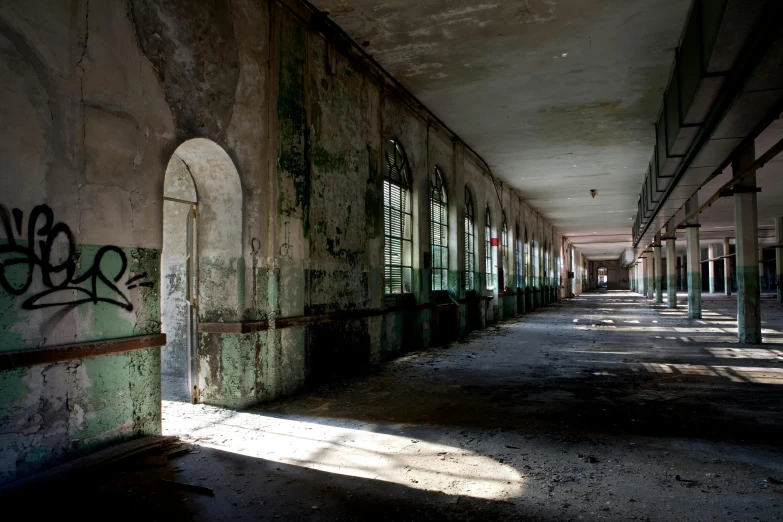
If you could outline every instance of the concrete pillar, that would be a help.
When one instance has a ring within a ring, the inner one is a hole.
[[[667,293],[667,307],[673,309],[677,307],[677,261],[674,232],[669,230],[666,241]]]
[[[644,279],[647,275],[647,265],[644,264],[644,256],[639,257],[639,270],[637,274],[637,278],[639,281],[639,288],[638,292],[643,295],[648,291],[644,287]]]
[[[660,232],[658,232],[655,237],[653,249],[654,267],[654,287],[655,303],[663,303],[663,296],[662,292],[663,280],[662,249]]]
[[[647,254],[648,260],[648,285],[647,298],[654,299],[655,295],[655,264],[654,253],[651,248],[651,251]]]
[[[631,279],[633,287],[633,292],[638,292],[638,262],[634,262],[632,266],[632,274]]]
[[[637,293],[641,292],[640,291],[639,276],[640,267],[638,259],[637,259],[634,265],[634,291]]]
[[[776,262],[776,275],[777,297],[777,301],[779,304],[783,303],[783,247],[778,246],[775,250]],[[775,217],[775,231],[776,245],[780,245],[783,244],[783,216]]]
[[[715,293],[715,264],[713,260],[716,256],[716,252],[715,245],[711,244],[708,247],[708,263],[709,291],[710,295]]]
[[[678,256],[677,261],[678,288],[679,292],[680,291],[684,290],[684,280],[682,270],[683,272],[684,256]]]
[[[761,344],[760,283],[758,248],[757,201],[756,186],[756,173],[744,178],[734,189],[734,216],[736,236],[736,278],[738,290],[737,305],[738,336],[740,343]],[[752,142],[741,150],[732,162],[733,173],[740,173],[747,169],[755,160],[755,150]]]
[[[689,318],[699,319],[702,317],[701,300],[701,272],[699,234],[699,219],[697,217],[686,225],[687,274],[688,294],[688,314]],[[695,195],[686,202],[686,215],[695,211],[698,207],[698,202],[697,195]]]
[[[640,293],[645,297],[647,297],[648,287],[648,281],[647,277],[648,273],[648,263],[647,254],[643,254],[641,257],[641,291]]]
[[[759,272],[759,288],[760,290],[764,288],[765,278],[764,261],[764,257],[763,248],[758,248]]]
[[[730,238],[726,237],[723,241],[723,248],[724,262],[724,294],[730,297],[732,289],[731,268],[731,258],[729,257],[730,251]]]

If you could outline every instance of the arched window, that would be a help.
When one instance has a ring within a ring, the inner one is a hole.
[[[525,280],[524,282],[525,286],[531,286],[532,273],[531,262],[531,245],[526,229],[525,233],[524,248],[524,270]]]
[[[540,280],[541,276],[540,267],[541,259],[539,243],[533,238],[531,247],[532,253],[532,261],[533,265],[532,276],[532,285],[537,288],[540,284]]]
[[[466,290],[475,290],[474,278],[475,266],[475,219],[473,201],[467,186],[465,188],[465,286]]]
[[[448,215],[447,196],[441,170],[436,166],[431,185],[430,196],[431,230],[432,274],[432,290],[436,291],[443,290],[448,290],[448,245],[449,241],[448,234]]]
[[[516,285],[517,288],[521,288],[523,285],[522,258],[522,242],[520,234],[520,229],[517,223],[515,230],[516,247],[515,250],[515,263]]]
[[[509,243],[507,224],[506,220],[504,219],[502,227],[502,258],[504,274],[505,274],[504,285],[506,285],[508,280],[508,275],[510,272]]]
[[[491,251],[492,247],[491,216],[488,206],[485,213],[485,259],[486,281],[486,285],[487,289],[493,289],[494,287],[492,277],[492,255]]]
[[[392,139],[387,142],[385,150],[384,209],[384,231],[385,235],[384,252],[384,287],[387,294],[411,292],[412,282],[412,242],[411,238],[412,224],[410,197],[410,172],[407,158],[402,147],[397,140]]]
[[[543,281],[543,285],[549,285],[549,275],[550,277],[549,268],[549,255],[548,246],[545,242],[543,253],[543,274],[544,278]]]

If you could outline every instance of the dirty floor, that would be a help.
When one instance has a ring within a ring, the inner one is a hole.
[[[159,520],[287,520],[338,521],[520,520],[781,521],[783,516],[783,311],[768,295],[763,298],[764,346],[736,344],[735,299],[704,295],[704,320],[688,320],[682,294],[680,310],[672,311],[632,293],[613,292],[586,295],[475,333],[462,342],[405,356],[364,377],[340,381],[273,404],[242,412],[164,401],[164,431],[190,444],[190,451],[172,460],[143,460],[105,474],[77,500],[83,505],[122,506],[120,518]],[[210,490],[192,491],[160,479],[201,486]]]

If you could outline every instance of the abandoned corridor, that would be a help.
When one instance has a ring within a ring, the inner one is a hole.
[[[705,294],[702,320],[687,319],[687,309],[669,310],[632,292],[589,293],[478,332],[461,342],[402,356],[368,376],[332,382],[289,399],[242,411],[178,402],[163,402],[163,431],[192,443],[192,452],[161,467],[131,466],[103,482],[89,511],[110,499],[123,502],[128,516],[147,513],[197,520],[778,520],[783,516],[782,487],[773,480],[783,478],[780,440],[783,432],[783,312],[771,296],[762,298],[765,345],[740,345],[736,339],[735,299]],[[214,497],[163,487],[159,477],[210,487]]]

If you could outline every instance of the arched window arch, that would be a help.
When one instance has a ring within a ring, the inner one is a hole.
[[[515,264],[516,286],[518,288],[522,288],[523,284],[522,257],[522,240],[520,234],[520,228],[518,222],[515,228]]]
[[[492,255],[491,251],[492,247],[491,216],[489,208],[487,205],[485,213],[485,259],[486,281],[486,285],[487,289],[493,289],[494,287],[492,277]]]
[[[465,286],[466,290],[475,290],[474,276],[475,268],[475,218],[473,202],[470,192],[467,186],[465,188]]]
[[[448,210],[447,197],[441,168],[435,167],[432,179],[430,193],[431,241],[432,263],[432,274],[431,283],[433,291],[448,290],[448,279],[449,255],[448,248],[449,244],[448,229]]]
[[[384,181],[384,287],[387,294],[411,292],[412,284],[412,220],[410,196],[411,187],[410,170],[404,150],[396,139],[389,139],[386,144],[385,150]]]

